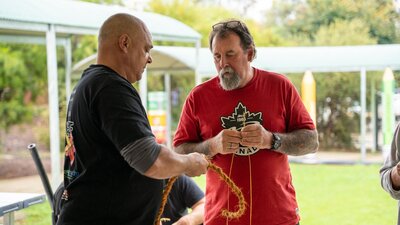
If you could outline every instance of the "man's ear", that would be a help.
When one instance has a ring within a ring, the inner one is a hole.
[[[248,61],[251,62],[253,61],[255,54],[254,47],[250,47],[247,51],[247,53]]]
[[[122,34],[119,38],[119,43],[118,41],[119,47],[124,53],[126,53],[128,52],[129,42],[129,36],[126,34]]]

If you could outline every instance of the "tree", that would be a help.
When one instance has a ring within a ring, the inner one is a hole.
[[[292,41],[286,43],[296,46],[300,45],[325,46],[360,45],[395,43],[400,41],[395,25],[399,20],[399,15],[395,13],[391,0],[340,0],[336,1],[314,0],[303,1],[299,0],[284,0],[275,2],[274,6],[267,14],[268,21],[267,26],[276,26],[280,34],[286,39]],[[359,113],[353,109],[359,105],[359,76],[353,73],[326,73],[322,74],[314,74],[317,85],[317,124],[320,137],[321,147],[325,149],[332,148],[344,148],[348,149],[354,147],[351,136],[359,131]],[[374,73],[369,72],[368,77],[379,87],[380,78]]]
[[[396,43],[400,41],[400,34],[397,30],[396,25],[399,21],[400,15],[395,12],[392,0],[340,0],[336,1],[314,0],[303,1],[301,0],[282,0],[274,2],[273,8],[267,14],[268,24],[278,26],[285,37],[289,38],[293,35],[307,37],[311,40],[314,40],[315,35],[321,27],[328,26],[339,21],[351,21],[357,19],[365,24],[368,29],[368,33],[371,38],[376,39],[378,44]]]

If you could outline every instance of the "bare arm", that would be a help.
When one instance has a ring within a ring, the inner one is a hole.
[[[276,133],[281,139],[281,146],[277,149],[273,151],[275,151],[289,155],[297,156],[316,152],[319,145],[318,138],[317,130],[300,129],[289,133]],[[271,149],[272,141],[272,133],[260,125],[258,124],[253,124],[244,127],[241,132],[242,138],[241,145],[248,146],[257,147],[261,149]]]
[[[199,225],[203,223],[204,221],[204,213],[205,199],[204,197],[196,203],[191,207],[192,211],[188,214],[182,217],[172,225]]]
[[[185,143],[175,148],[175,151],[179,153],[186,154],[193,152],[199,152],[209,156],[213,156],[218,153],[223,154],[228,154],[235,153],[239,148],[239,144],[246,146],[257,147],[261,149],[271,149],[272,137],[272,133],[260,125],[258,124],[252,124],[244,127],[241,131],[227,130],[223,130],[215,137],[200,143]],[[318,135],[316,130],[301,129],[288,133],[280,133],[278,134],[281,139],[282,144],[280,148],[273,151],[281,152],[285,154],[298,156],[310,153],[315,153],[318,149],[319,144],[318,139]]]
[[[239,148],[239,144],[241,140],[241,135],[239,131],[226,129],[221,131],[218,135],[205,141],[197,143],[184,143],[176,147],[174,150],[179,153],[184,154],[195,152],[201,153],[211,157],[218,153],[223,154],[228,154],[235,153]]]
[[[317,152],[319,144],[318,139],[318,135],[316,130],[300,129],[302,130],[298,130],[288,133],[281,134],[277,134],[281,137],[282,143],[281,147],[276,150],[275,151],[295,156],[303,155]]]
[[[121,150],[121,154],[131,167],[135,169],[143,175],[156,179],[163,179],[179,175],[184,173],[190,176],[198,176],[205,173],[207,170],[208,162],[203,154],[195,153],[184,155],[176,153],[162,145],[160,145],[155,141],[154,137],[145,137],[129,144]]]
[[[185,155],[176,153],[169,149],[164,146],[161,146],[160,153],[156,160],[148,170],[143,174],[146,176],[157,179],[163,179],[171,177],[180,175],[184,173],[189,176],[198,176],[202,174],[205,174],[207,170],[208,162],[204,156],[204,155],[197,153],[193,153]]]

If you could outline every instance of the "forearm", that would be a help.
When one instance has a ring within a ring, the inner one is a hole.
[[[209,156],[213,156],[212,155],[210,151],[210,144],[211,140],[209,140],[201,142],[197,143],[184,143],[174,148],[174,151],[180,154],[187,154],[191,153],[196,152]]]
[[[205,212],[198,212],[192,211],[192,212],[180,218],[180,221],[187,221],[191,224],[195,225],[199,225],[203,223],[204,221],[203,217],[204,213]]]
[[[177,176],[181,174],[186,172],[186,171],[189,166],[190,160],[188,159],[188,155],[184,155],[178,154],[174,152],[163,146],[162,146],[158,157],[151,167],[143,175],[156,179],[165,179],[170,177]]]
[[[193,206],[191,207],[192,211],[188,214],[180,218],[174,225],[176,224],[180,225],[183,224],[198,225],[203,224],[204,220],[204,211],[205,199],[203,198]]]
[[[280,152],[289,155],[297,156],[311,153],[315,153],[318,149],[319,144],[318,139],[318,135],[316,130],[300,129],[302,130],[298,130],[288,133],[280,133],[278,134],[281,139],[282,143],[280,148],[274,151]]]

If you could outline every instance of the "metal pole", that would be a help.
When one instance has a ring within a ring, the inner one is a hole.
[[[147,74],[147,69],[143,72],[142,77],[142,78],[139,82],[139,91],[143,107],[144,107],[147,112]]]
[[[53,187],[60,183],[60,175],[61,171],[60,168],[60,135],[59,128],[60,130],[59,121],[59,107],[58,84],[57,66],[56,43],[56,37],[54,25],[49,25],[48,30],[46,33],[46,41],[47,59],[48,81],[48,95],[49,107],[50,139],[51,161],[51,165],[52,183]]]
[[[71,93],[71,77],[72,59],[71,40],[70,38],[67,38],[64,45],[65,49],[65,64],[66,62],[65,69],[65,74],[66,72],[65,79],[65,83],[66,99],[66,103],[68,104]]]
[[[31,154],[39,174],[45,189],[49,203],[50,203],[51,209],[55,208],[54,207],[53,202],[54,204],[54,199],[53,192],[51,187],[45,170],[41,161],[35,144],[31,144],[27,147]]]
[[[171,149],[172,148],[171,129],[172,120],[171,101],[171,78],[169,73],[165,73],[164,76],[164,80],[166,96],[166,139],[166,143],[167,147]]]
[[[201,45],[200,41],[198,41],[196,42],[195,51],[195,60],[196,58],[195,67],[195,85],[197,85],[201,83],[202,82],[202,78],[200,74],[199,73],[199,65],[200,55],[199,50],[200,52]]]
[[[362,67],[360,74],[360,81],[361,79],[360,86],[360,92],[361,90],[360,99],[361,104],[360,123],[360,137],[361,163],[365,163],[366,161],[366,146],[365,144],[366,140],[365,135],[366,137],[366,69]]]
[[[371,152],[375,153],[377,149],[376,147],[377,145],[377,141],[376,134],[377,130],[376,123],[376,109],[375,111],[376,105],[376,96],[375,83],[373,79],[371,79],[371,104],[370,108],[371,116],[371,123],[372,131],[371,129],[372,137],[372,141]]]

